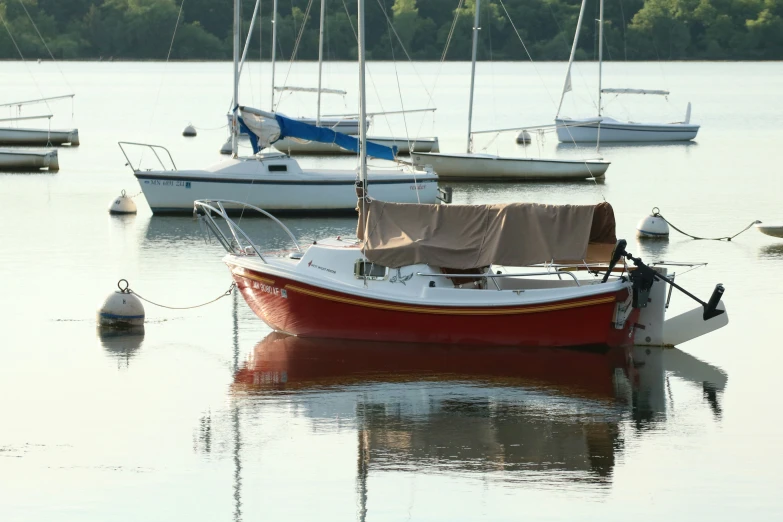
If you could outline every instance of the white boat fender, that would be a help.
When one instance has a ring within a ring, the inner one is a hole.
[[[195,127],[190,122],[184,129],[182,133],[183,136],[188,137],[193,137],[197,136],[197,132]]]
[[[135,203],[131,197],[127,196],[125,190],[121,190],[121,195],[117,198],[113,199],[109,206],[109,214],[137,214],[137,208]]]
[[[230,137],[221,147],[220,150],[220,154],[222,154],[227,155],[232,153],[232,145]]]
[[[651,214],[641,219],[637,225],[637,237],[641,238],[656,239],[668,239],[670,230],[667,222],[659,215],[659,209],[655,206]]]
[[[102,328],[125,329],[131,329],[143,326],[145,317],[144,307],[140,299],[130,291],[127,280],[121,279],[118,283],[118,291],[115,291],[108,296],[99,307],[97,313],[97,318],[98,326]]]

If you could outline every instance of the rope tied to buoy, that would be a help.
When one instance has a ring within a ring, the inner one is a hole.
[[[199,308],[213,303],[232,294],[234,289],[236,288],[236,282],[232,282],[228,289],[222,294],[211,300],[201,304],[190,306],[181,307],[169,306],[154,302],[142,296],[130,288],[128,281],[124,279],[120,279],[118,282],[118,287],[121,293],[132,294],[144,301],[153,305],[163,308],[175,310],[183,310]],[[124,288],[122,285],[124,282]]]
[[[755,225],[762,222],[758,220],[753,221],[746,227],[737,233],[731,236],[715,237],[701,237],[690,234],[677,227],[662,215],[658,207],[653,207],[652,211],[652,215],[661,219],[675,230],[688,237],[695,240],[730,241],[741,234],[745,232]]]
[[[127,195],[125,190],[123,188],[121,191],[121,195],[120,197],[132,199],[144,193],[142,192],[144,191],[140,191],[133,195]]]

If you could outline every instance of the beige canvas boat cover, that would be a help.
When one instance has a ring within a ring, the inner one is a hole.
[[[487,205],[426,205],[391,203],[372,200],[364,203],[364,219],[360,218],[357,233],[367,258],[374,263],[393,268],[421,263],[456,269],[468,269],[496,265],[523,266],[554,261],[580,262],[585,261],[603,261],[616,241],[613,208],[607,203],[592,205],[551,205],[532,203],[495,204]]]

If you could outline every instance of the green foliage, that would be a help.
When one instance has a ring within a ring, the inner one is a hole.
[[[0,14],[5,25],[0,30],[0,59],[19,59],[19,52],[27,59],[48,58],[47,47],[57,59],[165,59],[171,46],[171,59],[231,59],[233,7],[230,0],[184,0],[136,0],[0,0]],[[604,55],[607,60],[685,59],[783,59],[783,0],[605,0]],[[455,15],[456,21],[446,60],[466,60],[470,58],[475,0],[447,0],[365,0],[368,56],[373,59],[404,59],[403,47],[414,60],[438,60],[443,55]],[[479,58],[497,60],[527,60],[521,39],[534,60],[567,60],[579,12],[580,0],[482,0]],[[294,51],[297,35],[304,28],[295,57],[304,60],[317,60],[319,0],[292,0],[279,3],[277,51],[279,59],[288,59]],[[356,0],[327,0],[325,55],[329,60],[352,60],[356,58]],[[597,24],[599,0],[588,0],[577,55],[581,59],[597,58]],[[268,59],[271,51],[271,0],[262,1],[263,58]],[[243,43],[255,2],[243,0]],[[259,58],[258,38],[256,34],[248,58]]]

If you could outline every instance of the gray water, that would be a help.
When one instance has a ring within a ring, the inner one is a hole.
[[[618,231],[645,260],[708,261],[705,267],[682,275],[679,282],[703,298],[721,281],[732,322],[717,333],[682,345],[680,352],[642,354],[640,358],[672,358],[662,367],[613,365],[609,354],[587,357],[540,353],[486,353],[502,370],[481,367],[474,355],[421,350],[424,356],[451,361],[445,369],[423,365],[410,348],[293,345],[284,349],[239,297],[231,296],[199,309],[174,311],[148,305],[145,335],[120,339],[96,335],[95,308],[123,277],[142,296],[172,306],[194,305],[221,295],[231,283],[219,247],[189,218],[153,217],[140,195],[137,216],[110,217],[106,206],[123,189],[134,195],[139,189],[116,143],[119,139],[167,145],[179,167],[201,167],[218,161],[231,90],[229,63],[67,63],[60,66],[3,64],[3,102],[76,91],[74,119],[83,145],[60,149],[60,173],[0,174],[0,333],[0,520],[348,520],[576,520],[781,519],[782,428],[777,411],[778,366],[783,362],[774,328],[781,315],[783,242],[751,230],[731,242],[694,241],[674,233],[666,243],[639,243],[633,239],[636,222],[656,206],[676,225],[697,235],[732,235],[754,220],[783,221],[778,153],[783,137],[783,68],[774,63],[609,63],[604,86],[671,89],[671,97],[606,99],[607,114],[636,120],[681,121],[687,101],[693,101],[693,120],[703,126],[694,144],[603,147],[600,154],[612,161],[605,183],[455,184],[455,202],[541,201],[563,203],[612,202],[618,219]],[[385,134],[438,135],[442,151],[464,150],[469,64],[372,64],[368,110],[426,107],[432,91],[436,115],[376,118],[374,126]],[[474,130],[550,123],[558,102],[565,64],[481,63],[478,69]],[[525,150],[508,134],[479,138],[476,149],[505,154],[594,155],[596,151],[559,146],[551,134]],[[324,98],[324,113],[353,112],[356,102],[355,64],[327,64],[325,86],[349,90],[348,96]],[[576,72],[563,112],[573,117],[593,114],[595,67],[583,63]],[[356,223],[350,218],[285,220],[302,239],[352,232]],[[269,107],[268,77],[251,64],[241,86],[243,103]],[[312,94],[286,97],[279,109],[291,115],[312,115],[316,105]],[[287,84],[314,86],[314,64],[293,66]],[[303,158],[302,166],[356,166],[353,158]],[[54,128],[71,126],[70,103],[52,104]],[[265,233],[268,222],[247,222],[248,229],[277,246],[282,239]],[[203,129],[194,140],[179,135],[188,121]],[[670,307],[674,314],[693,305],[678,294]]]

